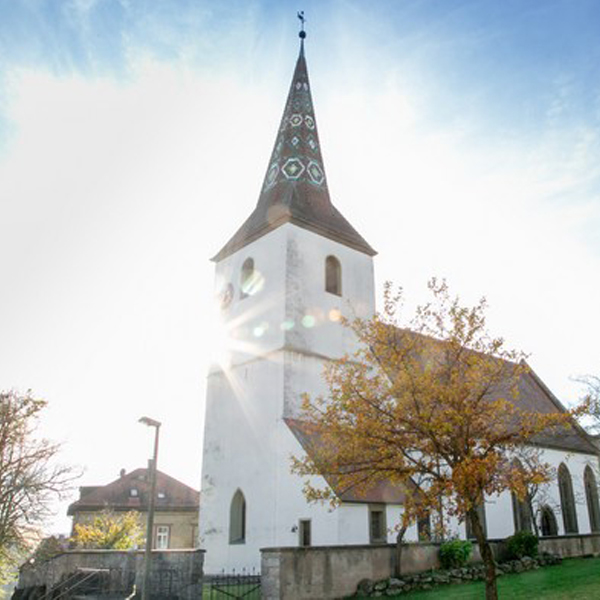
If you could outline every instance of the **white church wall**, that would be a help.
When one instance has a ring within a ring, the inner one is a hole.
[[[337,319],[340,313],[348,317],[356,316],[369,317],[374,311],[373,261],[371,257],[332,240],[291,224],[283,226],[288,236],[287,255],[287,268],[286,319],[295,325],[286,332],[286,346],[337,359],[355,347],[354,337],[350,331],[340,325]],[[340,260],[342,277],[342,295],[338,296],[325,291],[325,261],[330,254]]]
[[[356,545],[369,543],[368,519],[369,519],[368,505],[356,503],[344,503],[337,508],[338,514],[338,539],[340,545]]]
[[[486,518],[487,536],[491,539],[502,539],[514,534],[514,521],[511,495],[508,491],[503,493],[485,497],[485,502]],[[466,532],[464,522],[462,536],[465,537]]]
[[[233,286],[233,296],[230,305],[221,311],[223,329],[229,336],[228,349],[231,353],[231,364],[235,365],[276,350],[282,347],[284,342],[285,299],[286,244],[287,240],[285,229],[281,227],[241,249],[216,264],[215,289],[217,295],[222,294],[228,284]],[[255,272],[254,283],[247,288],[248,295],[243,297],[241,286],[242,266],[248,258],[253,259]]]

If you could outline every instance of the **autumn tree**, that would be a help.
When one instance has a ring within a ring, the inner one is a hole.
[[[529,485],[548,483],[553,472],[537,453],[527,463],[516,467],[512,458],[521,446],[535,441],[537,435],[572,425],[572,418],[584,409],[541,413],[528,410],[519,404],[519,383],[529,370],[522,352],[506,349],[503,338],[489,336],[486,329],[484,300],[469,308],[451,296],[445,282],[430,281],[431,302],[417,308],[414,317],[401,327],[402,296],[386,283],[383,312],[368,320],[358,319],[344,324],[352,328],[359,343],[356,353],[328,365],[325,375],[329,390],[328,397],[303,400],[305,427],[311,434],[307,455],[293,458],[292,471],[302,476],[320,475],[338,490],[365,494],[382,479],[406,489],[401,528],[430,515],[455,516],[460,521],[469,520],[486,570],[486,599],[497,599],[496,573],[493,555],[477,510],[486,496],[510,490],[523,501]],[[320,488],[307,481],[304,493],[310,501],[327,500],[335,504],[339,501],[331,487]]]
[[[46,405],[45,401],[34,397],[29,391],[25,394],[9,391],[0,393],[0,568],[12,568],[15,561],[34,543],[39,539],[41,526],[52,513],[52,504],[66,493],[77,475],[71,467],[58,464],[57,460],[60,446],[37,436],[37,430],[40,414]]]
[[[584,399],[590,404],[590,423],[591,427],[596,433],[600,433],[600,376],[588,375],[575,379],[584,386],[585,394]]]
[[[125,550],[138,547],[144,539],[143,530],[139,513],[134,511],[119,514],[106,510],[98,514],[88,523],[75,524],[74,529],[74,534],[70,540],[76,548]]]

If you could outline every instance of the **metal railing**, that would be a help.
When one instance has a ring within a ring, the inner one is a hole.
[[[253,569],[251,571],[243,569],[237,572],[233,570],[229,573],[222,572],[216,575],[205,575],[203,579],[203,589],[202,600],[224,600],[228,599],[243,600],[259,600],[261,596],[261,578],[260,573]]]

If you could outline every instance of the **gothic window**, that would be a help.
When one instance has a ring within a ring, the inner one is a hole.
[[[387,539],[387,532],[385,514],[385,505],[373,505],[369,507],[369,525],[370,543],[374,544],[381,543],[386,543]]]
[[[549,506],[546,505],[541,508],[541,532],[542,536],[556,536],[558,533],[558,528],[556,518],[553,511]]]
[[[479,519],[482,528],[485,536],[487,537],[487,528],[485,507],[485,503],[484,501],[477,505],[476,509]],[[465,521],[466,529],[466,535],[467,539],[474,539],[476,538],[472,521],[468,514]]]
[[[341,265],[341,263],[335,256],[327,256],[325,264],[325,288],[327,292],[338,296],[342,295]]]
[[[245,543],[246,533],[246,503],[243,493],[238,489],[235,493],[232,500],[230,510],[229,537],[230,544],[241,544]]]
[[[514,528],[515,532],[526,531],[530,532],[532,530],[531,515],[530,509],[526,498],[520,499],[519,498],[516,493],[512,492],[511,494],[513,514]],[[514,467],[518,468],[519,470],[523,469],[521,462],[516,458],[512,463]]]
[[[578,533],[578,527],[575,502],[571,476],[569,471],[565,464],[561,463],[558,470],[558,482],[560,495],[561,507],[563,518],[564,530],[565,534],[569,534]]]
[[[600,508],[598,494],[598,489],[595,476],[591,467],[589,465],[585,467],[584,476],[584,483],[591,531],[596,532],[600,531]]]
[[[240,289],[240,298],[243,299],[249,296],[251,292],[251,287],[253,282],[254,276],[254,260],[251,258],[247,258],[244,262],[242,266],[241,272]]]

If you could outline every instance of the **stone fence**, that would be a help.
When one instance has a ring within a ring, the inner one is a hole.
[[[334,598],[347,596],[354,593],[359,582],[364,579],[378,581],[400,574],[407,575],[439,568],[439,543],[409,543],[402,546],[401,568],[398,572],[395,568],[397,557],[395,545],[375,545],[292,548],[270,548],[261,550],[262,598],[266,600],[290,600]],[[571,557],[600,554],[600,535],[575,535],[544,538],[540,540],[539,552],[548,552],[564,557]],[[498,562],[504,560],[506,554],[504,540],[490,540],[495,558]],[[481,560],[475,543],[470,563],[475,563]]]
[[[23,590],[44,586],[48,592],[71,575],[84,569],[103,570],[118,574],[119,583],[130,592],[135,584],[140,591],[144,565],[144,551],[90,550],[71,550],[34,566],[25,566],[21,568],[17,590]],[[202,597],[202,586],[204,550],[152,550],[151,589],[156,589],[169,585],[172,595],[184,600],[190,600]]]

